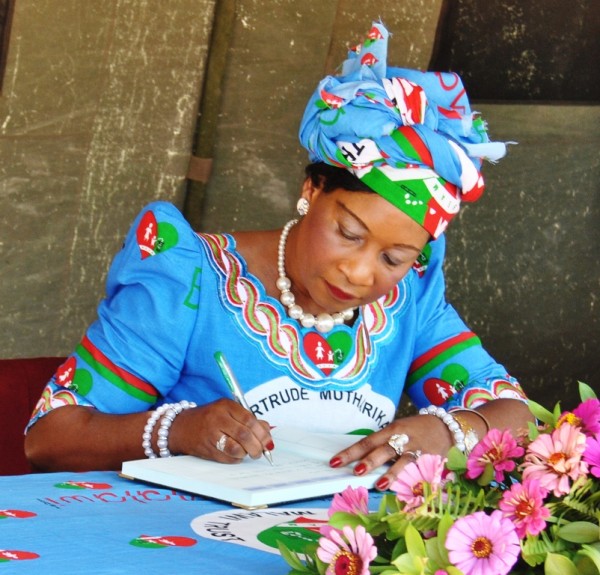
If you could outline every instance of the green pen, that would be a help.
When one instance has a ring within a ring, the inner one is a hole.
[[[225,356],[222,352],[218,351],[213,355],[218,365],[230,391],[236,401],[244,408],[252,413],[251,409],[247,402],[236,378]],[[269,450],[264,449],[263,454],[272,466],[273,464],[272,456]]]

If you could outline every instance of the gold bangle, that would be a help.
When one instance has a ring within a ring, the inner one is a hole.
[[[473,428],[466,420],[459,416],[453,414],[454,419],[455,419],[464,435],[465,453],[468,457],[469,454],[477,444],[480,439],[477,433]]]
[[[476,410],[468,408],[459,408],[457,409],[452,411],[452,413],[459,412],[461,411],[473,413],[478,416],[482,419],[486,427],[486,433],[490,431],[491,427],[489,421],[483,414]]]

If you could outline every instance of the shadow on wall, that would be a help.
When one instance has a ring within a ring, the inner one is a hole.
[[[436,42],[429,69],[444,71],[452,70],[461,76],[472,100],[549,101],[600,103],[600,67],[595,63],[600,52],[600,11],[597,0],[580,0],[574,3],[561,0],[500,0],[493,2],[486,0],[444,0]]]
[[[480,204],[466,207],[448,233],[448,260],[446,265],[449,298],[483,340],[485,347],[521,381],[531,398],[551,406],[559,399],[566,408],[578,399],[578,379],[600,391],[600,318],[598,297],[600,293],[600,136],[600,68],[592,62],[600,51],[600,13],[594,0],[566,3],[559,0],[502,0],[494,4],[483,0],[446,0],[430,68],[460,73],[474,103],[473,107],[489,122],[491,139],[519,142],[497,166],[484,166],[487,190]]]

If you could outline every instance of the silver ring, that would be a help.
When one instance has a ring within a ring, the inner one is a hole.
[[[399,457],[404,453],[404,448],[409,441],[408,435],[404,434],[394,434],[388,439],[388,443]]]
[[[216,449],[221,452],[224,452],[226,443],[228,438],[227,434],[222,434],[216,443]]]
[[[418,449],[414,451],[405,451],[404,453],[405,455],[409,455],[413,457],[416,462],[421,456],[423,452],[419,449]]]

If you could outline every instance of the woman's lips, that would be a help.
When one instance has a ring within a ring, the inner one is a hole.
[[[330,292],[334,298],[343,301],[347,301],[355,299],[355,296],[344,291],[326,282],[328,288]]]

